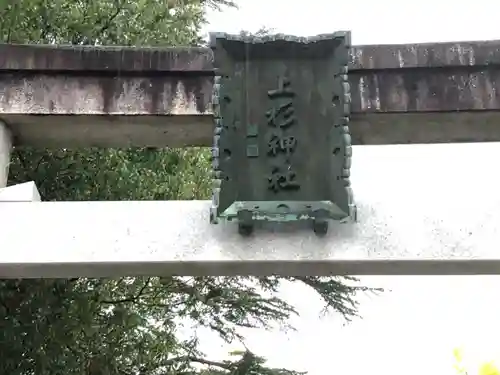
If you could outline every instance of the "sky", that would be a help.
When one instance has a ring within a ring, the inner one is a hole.
[[[353,44],[386,44],[461,41],[500,39],[500,30],[498,26],[498,14],[500,3],[493,0],[458,1],[430,0],[407,1],[385,0],[372,1],[364,0],[346,0],[340,1],[327,0],[236,0],[240,9],[227,9],[222,12],[210,11],[208,15],[209,22],[204,31],[219,31],[237,34],[240,30],[255,31],[263,26],[273,28],[276,32],[300,36],[309,36],[341,30],[351,30]]]
[[[378,374],[391,375],[455,375],[453,348],[463,348],[468,375],[475,375],[481,362],[500,360],[500,346],[498,339],[500,333],[498,293],[500,276],[435,276],[431,277],[413,276],[384,277],[366,276],[359,281],[364,285],[386,288],[385,292],[379,295],[358,295],[360,317],[346,323],[337,313],[323,314],[323,302],[304,285],[288,283],[283,286],[280,296],[299,309],[300,316],[292,318],[291,322],[297,331],[284,332],[278,329],[270,331],[250,330],[243,331],[249,349],[267,358],[271,366],[307,371],[311,375],[345,374],[354,375]],[[241,344],[226,345],[212,332],[202,329],[197,332],[202,344],[202,349],[212,358],[225,359],[228,351],[242,349]]]
[[[500,359],[500,305],[498,295],[500,276],[438,277],[408,277],[362,277],[362,283],[389,289],[380,296],[360,296],[360,312],[363,317],[346,325],[338,315],[321,316],[322,305],[320,300],[303,285],[285,285],[281,295],[299,309],[300,315],[292,320],[298,331],[289,333],[254,331],[245,332],[249,348],[269,359],[270,365],[308,371],[310,375],[345,374],[353,375],[373,373],[388,375],[454,374],[452,350],[456,347],[463,347],[470,375],[475,375],[478,363],[484,360]],[[353,44],[390,44],[485,40],[500,39],[500,29],[497,22],[500,3],[492,0],[457,1],[422,0],[411,2],[388,0],[371,1],[293,0],[239,0],[239,9],[226,9],[221,12],[209,11],[208,16],[209,23],[204,30],[237,33],[241,30],[253,32],[262,27],[271,28],[276,32],[300,36],[309,36],[341,30],[351,30]],[[212,332],[200,332],[205,351],[213,357],[223,357],[228,350],[239,346],[223,346]]]

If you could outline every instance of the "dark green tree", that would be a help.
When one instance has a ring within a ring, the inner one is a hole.
[[[357,315],[356,293],[375,290],[359,285],[354,278],[322,277],[287,278],[279,277],[176,277],[136,278],[125,277],[118,279],[0,280],[0,374],[17,375],[181,375],[204,374],[286,374],[288,370],[267,368],[264,360],[245,350],[231,362],[205,358],[196,339],[182,340],[178,335],[179,319],[186,318],[215,331],[228,342],[239,339],[238,327],[269,328],[277,324],[286,326],[289,318],[296,310],[278,297],[279,284],[288,281],[304,283],[324,299],[327,308],[338,313],[341,318],[349,320]],[[11,183],[34,180],[45,200],[204,199],[209,198],[210,172],[209,153],[207,149],[126,149],[44,150],[29,148],[16,148],[11,169]],[[60,43],[144,46],[149,45],[195,45],[200,43],[199,31],[204,22],[205,7],[233,6],[232,1],[220,0],[0,0],[0,37],[3,42],[22,43]],[[204,370],[193,365],[204,365]]]

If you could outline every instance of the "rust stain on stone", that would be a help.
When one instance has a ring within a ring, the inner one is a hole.
[[[161,101],[163,97],[164,87],[164,82],[158,79],[154,79],[146,80],[146,79],[141,82],[140,86],[140,90],[144,91],[148,100],[148,109],[150,113],[155,114],[160,113]]]
[[[439,68],[392,70],[378,71],[368,74],[353,73],[349,75],[353,100],[353,109],[354,113],[371,112],[410,112],[433,111],[451,111],[493,109],[500,109],[500,94],[498,88],[500,84],[500,69],[485,69],[474,71],[461,68],[444,69]]]
[[[108,77],[98,77],[98,84],[101,90],[103,113],[109,113],[112,109],[112,104],[115,99],[117,95],[114,83],[112,78]],[[122,94],[120,92],[118,95]]]
[[[196,115],[210,114],[210,107],[213,79],[210,75],[164,73],[152,75],[98,74],[79,75],[58,73],[45,74],[25,71],[16,72],[0,72],[0,113],[123,114],[151,114]],[[472,61],[478,62],[477,50],[473,53],[462,45],[455,46],[453,61],[466,66],[383,69],[371,69],[354,70],[349,73],[352,93],[354,113],[391,112],[453,111],[493,109],[500,110],[500,66],[469,66]],[[418,51],[409,48],[400,50],[402,58],[408,64],[422,61]],[[426,61],[433,65],[445,58],[452,62],[452,57],[447,57],[438,51],[427,51]],[[371,61],[364,51],[359,50],[355,58],[371,66],[379,64],[373,55]],[[149,67],[171,59],[156,51],[148,55],[161,62],[149,62]],[[36,57],[40,65],[44,57]],[[408,54],[417,58],[411,61]],[[135,64],[132,59],[125,64]],[[131,59],[138,54],[130,54]],[[399,59],[397,53],[394,58]]]
[[[166,101],[168,105],[167,112],[173,114],[179,114],[196,112],[197,113],[207,113],[210,106],[211,95],[212,91],[212,79],[207,77],[208,79],[201,80],[193,78],[186,78],[182,79],[178,78],[172,79],[169,90],[171,94]]]
[[[212,77],[191,78],[153,77],[111,77],[103,76],[87,77],[56,75],[42,75],[0,74],[0,113],[33,113],[46,114],[53,113],[70,114],[167,114],[188,115],[209,113],[212,83]]]
[[[89,77],[13,74],[0,74],[0,113],[25,113],[122,114],[166,114],[179,115],[210,114],[210,104],[213,81],[211,77],[105,77],[101,76]],[[368,74],[350,73],[350,77],[354,113],[379,112],[389,112],[452,111],[478,109],[500,109],[500,69],[485,69],[474,71],[459,68],[447,69],[415,69],[376,71]]]

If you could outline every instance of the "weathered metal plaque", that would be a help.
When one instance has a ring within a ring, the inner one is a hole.
[[[276,35],[259,38],[237,36],[220,33],[211,34],[217,76],[214,87],[213,105],[215,126],[213,152],[214,187],[210,221],[215,224],[220,219],[238,221],[241,234],[250,234],[255,220],[282,221],[311,220],[316,233],[326,233],[329,219],[346,221],[355,218],[356,212],[349,180],[352,150],[349,130],[350,92],[347,75],[350,41],[350,32],[340,32],[332,34],[305,38]]]

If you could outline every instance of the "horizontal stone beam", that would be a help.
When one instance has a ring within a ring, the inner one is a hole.
[[[211,98],[213,77],[212,52],[204,48],[142,48],[18,45],[0,45],[0,118],[8,123],[17,143],[47,147],[98,146],[154,146],[158,147],[209,146],[212,142]],[[500,68],[500,41],[400,45],[354,46],[351,51],[350,74],[353,104],[351,130],[354,144],[435,143],[447,142],[500,141]]]
[[[3,279],[32,278],[59,278],[82,277],[95,278],[110,277],[179,276],[304,276],[403,276],[407,275],[420,276],[465,275],[475,276],[480,275],[500,275],[500,259],[443,259],[369,260],[294,260],[290,261],[282,260],[230,260],[216,257],[209,260],[182,260],[178,259],[164,260],[149,260],[141,261],[137,260],[123,261],[110,260],[82,261],[78,259],[59,262],[43,262],[29,261],[18,263],[0,263],[0,275]]]
[[[497,245],[500,241],[500,180],[493,169],[500,158],[500,143],[471,144],[372,146],[355,146],[353,154],[352,184],[359,211],[358,222],[350,224],[330,223],[330,230],[325,237],[316,237],[311,229],[297,226],[283,226],[279,228],[258,228],[252,238],[240,237],[234,223],[210,225],[208,216],[210,201],[78,202],[0,202],[0,219],[1,237],[0,278],[35,277],[112,277],[128,275],[253,275],[402,274],[468,274],[481,273],[500,274],[500,256]]]

